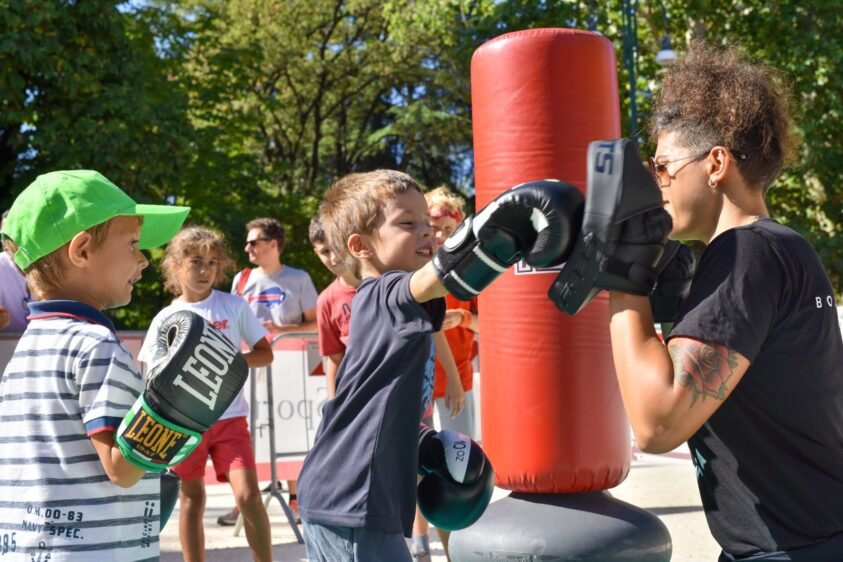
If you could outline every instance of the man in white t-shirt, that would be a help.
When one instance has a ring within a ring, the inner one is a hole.
[[[256,316],[262,321],[269,332],[275,334],[290,332],[315,332],[317,328],[316,319],[316,303],[318,294],[308,273],[302,270],[283,264],[281,258],[285,240],[284,228],[277,220],[270,218],[258,218],[246,224],[247,236],[245,248],[251,262],[257,267],[239,272],[233,280],[232,293],[242,295]]]
[[[281,259],[285,241],[284,226],[274,218],[257,218],[246,224],[247,235],[245,249],[254,268],[243,270],[234,277],[231,292],[243,297],[271,335],[293,332],[317,332],[316,307],[318,294],[308,272],[283,264]],[[296,482],[292,479],[288,482],[290,498],[289,505],[297,516]],[[218,518],[218,523],[222,525],[235,525],[238,513],[235,507],[229,513]]]

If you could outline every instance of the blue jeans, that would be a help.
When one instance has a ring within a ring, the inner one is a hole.
[[[308,561],[313,562],[412,562],[412,558],[402,533],[385,533],[364,528],[354,528],[324,525],[302,519]]]

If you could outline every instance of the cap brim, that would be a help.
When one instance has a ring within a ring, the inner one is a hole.
[[[138,247],[142,249],[148,249],[165,245],[180,230],[190,210],[190,207],[160,205],[137,204],[133,215],[143,216],[143,220]]]

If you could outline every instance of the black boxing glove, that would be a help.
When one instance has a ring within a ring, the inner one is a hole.
[[[159,531],[163,530],[167,523],[173,511],[179,496],[180,486],[181,480],[177,473],[169,469],[161,474],[160,489],[160,520]]]
[[[117,431],[116,442],[123,456],[138,467],[151,471],[159,471],[174,466],[186,458],[201,441],[201,436],[225,411],[244,385],[248,375],[248,367],[241,353],[227,337],[196,313],[182,310],[174,313],[164,321],[159,330],[156,348],[147,377],[146,388],[122,421]]]
[[[478,444],[465,435],[451,430],[436,431],[424,425],[420,425],[419,436],[419,473],[422,477],[418,487],[417,499],[420,510],[426,519],[437,528],[445,530],[458,530],[469,526],[479,519],[489,504],[494,488],[494,472],[490,462]]]
[[[469,300],[475,297],[506,269],[522,259],[534,267],[546,267],[556,265],[564,261],[573,246],[572,238],[578,231],[582,219],[583,197],[575,187],[555,180],[546,180],[525,183],[505,191],[477,214],[467,217],[447,240],[432,259],[439,278],[449,293],[462,300]]]
[[[661,323],[672,323],[676,320],[680,306],[688,296],[696,265],[696,260],[693,252],[690,247],[677,241],[670,241],[667,246],[665,253],[656,268],[658,275],[655,287],[650,295],[650,299],[654,322]]]

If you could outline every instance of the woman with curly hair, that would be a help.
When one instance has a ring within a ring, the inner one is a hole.
[[[715,49],[698,43],[666,75],[650,126],[658,145],[650,164],[673,222],[672,239],[701,241],[705,244],[688,295],[663,346],[653,327],[649,300],[613,290],[610,295],[612,345],[622,396],[640,448],[648,452],[666,452],[688,441],[710,530],[722,548],[720,562],[740,560],[841,560],[843,548],[843,344],[837,324],[834,290],[815,250],[802,236],[771,218],[764,199],[794,146],[785,88],[776,72],[751,62],[736,48]]]

